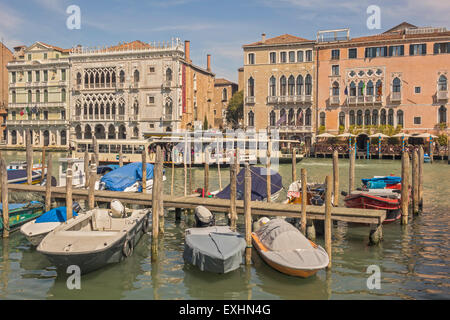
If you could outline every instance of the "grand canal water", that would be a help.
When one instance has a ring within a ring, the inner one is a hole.
[[[201,272],[183,262],[184,230],[193,224],[192,217],[183,215],[181,223],[175,223],[173,212],[166,213],[165,234],[160,243],[159,261],[153,264],[150,259],[151,241],[149,234],[143,237],[131,257],[123,262],[83,276],[81,280],[81,290],[68,290],[66,284],[67,274],[58,274],[50,262],[35,250],[20,233],[16,232],[9,239],[1,241],[0,272],[0,299],[7,299],[320,299],[450,299],[449,217],[450,197],[450,167],[445,160],[424,165],[424,213],[412,220],[405,228],[398,223],[383,226],[384,241],[378,246],[368,246],[369,227],[350,227],[344,222],[333,227],[333,267],[329,275],[323,270],[307,280],[284,275],[270,268],[257,255],[253,255],[253,265],[249,268],[244,267],[225,275],[218,275]],[[395,174],[400,175],[400,161],[386,160],[356,160],[356,180],[375,175]],[[322,181],[332,171],[331,159],[306,159],[298,164],[297,173],[303,167],[307,168],[309,180]],[[370,275],[365,272],[370,265],[378,265],[381,271],[381,289],[368,289],[367,280]],[[347,190],[348,160],[340,159],[341,190]],[[183,169],[175,169],[175,194],[183,194]],[[280,165],[284,187],[288,187],[291,180],[291,165]],[[203,174],[201,169],[193,169],[193,186],[203,185]],[[211,189],[218,188],[218,177],[216,168],[210,168]],[[25,159],[25,154],[10,152],[5,154],[8,161]],[[166,169],[167,181],[164,192],[170,192],[171,170]],[[222,179],[225,186],[229,181],[229,171],[222,169]],[[63,154],[54,154],[54,173],[57,177],[57,158]],[[218,223],[226,223],[223,214],[218,214]],[[323,245],[323,238],[318,238],[318,243]]]

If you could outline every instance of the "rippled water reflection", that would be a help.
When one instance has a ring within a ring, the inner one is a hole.
[[[158,262],[152,264],[150,258],[150,235],[144,236],[131,257],[123,262],[83,276],[80,290],[68,290],[66,286],[67,274],[58,274],[46,258],[35,251],[19,233],[15,233],[1,243],[0,278],[0,298],[7,299],[225,299],[423,299],[450,298],[449,263],[449,222],[448,211],[450,204],[450,167],[445,160],[424,166],[424,213],[413,220],[405,228],[397,222],[383,227],[384,241],[378,246],[368,246],[369,227],[350,227],[345,223],[339,223],[333,227],[333,243],[332,272],[321,271],[309,279],[299,279],[284,275],[270,268],[254,253],[253,264],[249,269],[244,266],[230,274],[218,275],[201,272],[197,269],[183,263],[184,230],[193,224],[192,217],[183,214],[181,222],[175,224],[173,212],[165,216],[165,237],[161,240]],[[375,175],[400,174],[400,161],[384,160],[356,160],[356,180]],[[323,182],[326,174],[331,174],[331,159],[306,159],[298,164],[297,173],[303,167],[307,168],[309,180]],[[368,275],[365,270],[372,264],[380,266],[382,274],[380,290],[369,290],[366,285]],[[340,159],[341,190],[347,190],[348,161]],[[175,194],[183,194],[183,169],[176,169],[175,180]],[[291,182],[291,165],[281,165],[280,169],[286,189]],[[200,187],[203,183],[202,169],[193,169],[193,187]],[[217,169],[210,168],[211,189],[219,188]],[[170,193],[171,170],[167,167],[165,191]],[[222,169],[223,186],[229,182],[228,169]],[[15,153],[7,153],[8,160],[26,157]],[[225,223],[224,214],[218,214],[218,223]],[[57,174],[56,160],[53,175]],[[318,243],[323,245],[323,239],[319,238]]]

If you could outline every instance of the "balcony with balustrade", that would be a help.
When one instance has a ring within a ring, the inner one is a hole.
[[[401,102],[401,92],[392,92],[391,95],[391,99],[390,97],[391,102],[395,102],[397,103]]]
[[[267,99],[267,104],[274,104],[278,103],[278,96],[268,96]]]
[[[347,104],[352,106],[373,105],[377,104],[381,104],[383,100],[383,96],[363,95],[359,95],[361,96],[348,96],[347,99]]]
[[[248,104],[255,104],[255,97],[253,96],[247,96],[245,99],[245,103]]]
[[[340,101],[339,96],[331,96],[330,99],[330,104],[333,105],[339,105]]]
[[[448,100],[448,91],[446,90],[441,90],[437,91],[437,100],[441,101],[444,100]]]

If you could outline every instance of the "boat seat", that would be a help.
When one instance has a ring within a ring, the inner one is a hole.
[[[112,218],[109,216],[108,211],[102,210],[97,210],[93,213],[92,218],[93,230],[98,231],[111,230],[112,226]]]

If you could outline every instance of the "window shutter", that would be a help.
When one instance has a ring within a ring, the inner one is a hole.
[[[426,44],[422,44],[422,54],[425,55],[426,55],[426,50],[427,52],[426,48]]]
[[[400,48],[400,55],[403,56],[404,56],[404,45],[401,45]]]
[[[439,45],[438,43],[434,43],[433,48],[434,48],[433,51],[434,54],[438,54],[439,52]]]
[[[393,48],[391,45],[389,48],[389,56],[392,56],[393,54]]]
[[[365,55],[366,59],[368,56],[368,52],[369,48],[365,48]]]
[[[387,56],[388,54],[388,48],[386,45],[384,48],[384,56]]]
[[[414,46],[411,44],[410,43],[410,48],[409,53],[410,55],[414,55],[414,50],[413,52],[414,48],[413,50]]]

